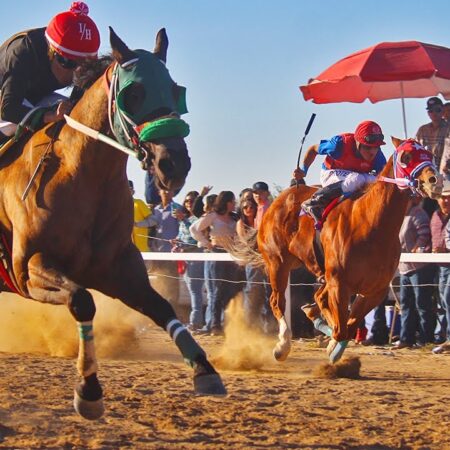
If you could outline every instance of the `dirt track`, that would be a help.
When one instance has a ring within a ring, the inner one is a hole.
[[[134,359],[100,360],[100,379],[104,387],[107,412],[104,418],[94,423],[85,421],[76,415],[72,407],[72,388],[76,380],[74,359],[28,354],[0,353],[2,368],[0,399],[0,448],[38,449],[111,449],[122,448],[145,449],[226,449],[257,448],[366,449],[417,448],[450,449],[450,389],[450,355],[434,355],[424,350],[402,350],[395,353],[382,349],[350,346],[346,356],[359,355],[362,363],[360,380],[328,380],[315,378],[312,371],[326,360],[325,350],[314,347],[312,343],[295,343],[290,358],[284,363],[273,362],[270,357],[270,345],[248,342],[244,345],[247,355],[258,353],[263,369],[247,371],[221,371],[229,393],[224,399],[193,396],[191,370],[185,366],[174,346],[163,332],[151,327],[140,334],[139,349],[134,352]],[[200,337],[200,341],[210,355],[234,353],[230,340],[218,337]]]

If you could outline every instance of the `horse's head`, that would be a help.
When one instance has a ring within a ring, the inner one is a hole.
[[[394,173],[395,179],[405,179],[409,181],[408,187],[419,194],[424,197],[437,198],[441,196],[443,185],[443,177],[438,172],[433,162],[433,154],[425,148],[418,142],[413,139],[401,140],[392,136],[392,141],[395,147],[394,160],[393,158]]]
[[[117,138],[122,144],[136,148],[144,168],[148,170],[153,166],[159,187],[166,189],[175,190],[183,186],[191,165],[184,138],[189,134],[189,125],[181,119],[180,115],[187,112],[185,100],[185,88],[177,85],[172,79],[165,65],[168,43],[167,35],[164,29],[158,31],[154,53],[143,50],[130,50],[110,27],[110,39],[113,57],[117,63],[113,68],[109,105],[111,126]]]

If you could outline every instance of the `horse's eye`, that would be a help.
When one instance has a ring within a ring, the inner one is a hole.
[[[140,111],[146,95],[144,86],[140,83],[133,83],[128,86],[121,92],[122,102],[123,108],[126,113],[132,116]]]

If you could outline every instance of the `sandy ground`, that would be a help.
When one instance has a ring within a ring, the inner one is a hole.
[[[175,346],[164,332],[152,326],[143,326],[141,319],[127,316],[123,309],[102,306],[96,319],[96,338],[101,355],[99,376],[105,392],[106,415],[96,422],[89,422],[77,416],[72,407],[72,390],[76,379],[75,360],[72,355],[76,346],[76,335],[69,332],[74,325],[70,317],[54,306],[37,307],[1,294],[0,299],[0,358],[1,362],[0,421],[0,449],[249,449],[450,449],[450,354],[434,355],[428,349],[392,351],[388,349],[350,345],[345,356],[359,356],[362,364],[360,379],[321,379],[314,374],[318,367],[327,361],[325,351],[312,342],[295,342],[287,362],[277,363],[271,359],[272,339],[241,329],[239,314],[230,315],[226,338],[203,336],[197,338],[211,357],[222,366],[221,372],[229,394],[222,398],[200,397],[193,394],[191,369],[184,364]],[[57,309],[59,316],[55,319],[52,315]]]

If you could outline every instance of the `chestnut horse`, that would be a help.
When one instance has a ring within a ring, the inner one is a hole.
[[[320,311],[326,321],[319,317],[321,328],[332,338],[327,350],[331,361],[335,362],[341,357],[349,339],[355,334],[358,325],[368,312],[381,303],[388,291],[389,285],[397,269],[401,251],[398,235],[406,212],[410,189],[400,189],[392,180],[400,184],[406,180],[394,180],[394,158],[396,170],[406,168],[412,175],[409,186],[422,195],[434,198],[440,195],[442,188],[442,181],[431,161],[431,154],[413,140],[403,141],[409,144],[409,151],[405,151],[403,142],[393,137],[393,142],[396,148],[394,156],[390,158],[378,181],[369,187],[365,193],[355,200],[347,199],[331,210],[320,233],[320,242],[323,249],[324,265],[316,253],[318,246],[313,244],[316,233],[312,217],[300,214],[301,204],[315,192],[316,188],[305,186],[291,187],[280,194],[265,213],[257,237],[258,248],[266,265],[272,289],[270,302],[273,313],[279,323],[279,339],[274,351],[275,358],[281,361],[286,359],[290,350],[292,334],[285,320],[285,296],[290,270],[302,264],[322,282],[315,295],[318,316]],[[349,312],[349,303],[353,294],[357,296]],[[256,263],[255,252],[249,252],[249,263],[251,256]],[[242,253],[234,252],[237,258],[242,258]],[[391,182],[381,181],[383,177],[390,178]]]
[[[82,381],[75,387],[75,410],[86,419],[96,419],[104,413],[102,390],[98,380],[93,334],[93,321],[96,308],[88,287],[119,299],[127,305],[147,316],[169,333],[186,361],[194,370],[194,389],[198,394],[226,394],[220,377],[208,361],[205,353],[177,318],[171,305],[151,287],[141,254],[132,243],[133,206],[126,175],[127,155],[89,137],[63,123],[49,125],[36,132],[26,144],[19,142],[7,151],[0,161],[0,180],[1,186],[0,219],[3,242],[11,251],[12,280],[21,296],[42,302],[66,305],[77,322],[80,336],[77,368]],[[116,135],[122,143],[148,159],[147,165],[154,165],[160,186],[170,189],[181,187],[190,168],[190,161],[184,139],[188,125],[180,119],[177,108],[179,88],[171,79],[165,66],[168,43],[164,28],[158,33],[154,52],[128,49],[111,28],[112,63],[101,77],[92,82],[70,114],[71,118],[110,137]],[[25,200],[20,199],[44,153],[45,157]],[[116,117],[120,109],[124,117]],[[125,129],[117,127],[122,121]]]

